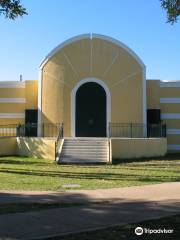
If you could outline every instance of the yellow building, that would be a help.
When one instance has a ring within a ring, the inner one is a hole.
[[[124,44],[117,40],[106,36],[95,34],[85,34],[70,39],[62,43],[51,52],[47,56],[40,65],[39,74],[39,80],[19,82],[0,82],[0,130],[2,134],[7,123],[11,129],[12,123],[16,125],[14,134],[18,134],[18,126],[29,123],[38,124],[36,130],[28,132],[26,126],[24,135],[43,137],[56,137],[58,132],[51,129],[52,135],[50,132],[50,126],[60,126],[63,122],[63,136],[65,142],[61,144],[61,150],[67,153],[72,151],[72,149],[64,146],[72,146],[72,142],[67,142],[76,139],[76,144],[73,149],[76,149],[77,145],[93,145],[93,141],[96,146],[100,143],[100,139],[110,139],[107,145],[109,146],[108,154],[118,158],[118,149],[130,148],[134,153],[145,144],[151,144],[143,148],[148,152],[156,148],[164,148],[159,155],[166,153],[166,142],[163,138],[167,129],[167,144],[168,151],[176,152],[180,151],[180,82],[153,80],[146,79],[146,68],[142,60],[129,48]],[[136,140],[133,144],[135,146],[133,149],[127,139]],[[130,157],[126,151],[122,157]],[[135,158],[140,156],[134,154]],[[154,155],[158,154],[155,150]],[[66,156],[72,157],[72,154]],[[121,139],[125,139],[123,143]],[[166,130],[164,126],[166,123]],[[103,144],[105,148],[106,143]]]

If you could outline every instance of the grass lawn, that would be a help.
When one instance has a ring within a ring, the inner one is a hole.
[[[110,165],[59,165],[52,161],[48,160],[17,157],[0,157],[0,190],[49,190],[62,191],[65,189],[74,189],[73,187],[63,186],[70,184],[77,184],[76,189],[88,189],[109,188],[131,186],[177,181],[180,181],[180,156],[174,155],[161,159],[151,159],[145,160],[139,159],[139,160],[119,162],[118,164]]]
[[[145,240],[179,240],[180,238],[180,215],[174,215],[176,216],[172,216],[159,219],[144,221],[140,223],[135,224],[131,224],[118,227],[113,227],[99,230],[90,232],[75,234],[64,236],[59,237],[47,238],[49,240],[77,240],[81,239],[86,240],[140,240],[138,239]],[[136,236],[134,232],[135,228],[139,226],[143,228],[156,229],[174,229],[173,233],[167,234],[144,234],[140,236]]]

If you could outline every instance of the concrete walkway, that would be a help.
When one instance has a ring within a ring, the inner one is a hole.
[[[51,202],[74,203],[91,203],[91,204],[78,207],[73,207],[50,209],[37,212],[30,212],[4,215],[0,215],[0,239],[30,239],[45,238],[45,236],[66,234],[72,232],[77,232],[105,227],[115,225],[120,225],[128,223],[138,222],[146,219],[157,218],[174,214],[180,213],[180,183],[166,183],[154,185],[103,190],[95,190],[59,192],[0,192],[0,204],[6,203],[37,202]]]

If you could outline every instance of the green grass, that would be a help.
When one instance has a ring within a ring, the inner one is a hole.
[[[0,157],[0,190],[49,190],[62,191],[67,188],[62,185],[69,184],[76,184],[80,186],[74,189],[87,189],[110,188],[140,185],[170,182],[180,181],[180,156],[170,156],[163,159],[151,159],[145,160],[139,159],[139,160],[119,162],[118,164],[110,165],[57,165],[54,161],[39,159],[15,157]]]
[[[77,234],[73,234],[65,236],[48,238],[46,239],[51,240],[77,240],[81,239],[86,240],[140,240],[138,239],[145,240],[179,240],[180,238],[180,215],[174,215],[176,216],[172,216],[159,219],[149,220],[145,221],[135,224],[131,224],[117,227],[113,227],[94,231],[90,232],[81,233]],[[156,229],[173,229],[174,231],[173,233],[169,234],[144,234],[140,236],[136,236],[134,232],[135,228],[139,226],[143,228]]]

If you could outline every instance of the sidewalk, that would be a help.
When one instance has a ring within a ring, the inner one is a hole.
[[[102,190],[70,191],[61,193],[53,192],[0,192],[0,204],[10,202],[52,202],[52,201],[77,203],[78,202],[93,202],[102,201],[102,203],[97,204],[91,204],[86,206],[61,208],[45,210],[37,212],[30,212],[4,215],[0,215],[0,239],[30,239],[45,238],[45,236],[58,235],[95,229],[115,225],[120,225],[134,222],[138,222],[146,219],[157,218],[164,216],[180,213],[180,183],[164,183],[166,184],[161,184],[145,186]],[[111,201],[107,204],[103,203],[105,201]]]
[[[69,190],[63,192],[41,191],[0,191],[0,204],[7,203],[35,202],[40,203],[38,202],[46,203],[51,202],[74,203],[78,203],[102,201],[115,201],[119,200],[123,201],[123,199],[133,200],[154,201],[168,200],[170,199],[180,201],[180,182],[172,182],[170,183],[156,184],[152,185],[138,186],[118,188],[107,189],[89,190]]]

